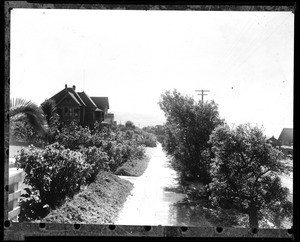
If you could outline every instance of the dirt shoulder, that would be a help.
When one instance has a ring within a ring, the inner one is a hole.
[[[99,172],[96,182],[91,184],[87,189],[74,196],[73,199],[69,199],[59,208],[50,212],[43,220],[43,222],[68,223],[76,223],[99,224],[110,224],[115,222],[118,213],[122,207],[133,186],[130,182],[119,178],[115,175],[108,172]]]
[[[139,160],[135,160],[129,161],[124,164],[116,170],[115,174],[117,175],[128,176],[132,176],[137,177],[142,175],[147,168],[149,162],[154,153],[156,148],[153,148],[147,147],[145,152],[145,156],[144,158]]]

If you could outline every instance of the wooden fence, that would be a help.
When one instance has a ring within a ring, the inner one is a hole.
[[[14,221],[18,222],[18,216],[20,213],[20,207],[18,203],[19,198],[21,195],[20,183],[23,179],[25,174],[21,169],[16,171],[14,169],[12,173],[10,168],[9,181],[9,187],[8,206],[8,219]]]

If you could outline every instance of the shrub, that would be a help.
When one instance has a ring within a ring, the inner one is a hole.
[[[84,158],[87,164],[89,164],[91,166],[91,170],[87,179],[87,183],[91,183],[94,182],[100,170],[108,171],[110,170],[109,165],[109,158],[106,152],[103,152],[102,149],[101,149],[94,146],[93,147],[87,148],[81,148],[80,152],[84,155]]]
[[[25,188],[26,193],[21,195],[19,203],[21,208],[21,210],[19,216],[19,222],[41,219],[47,215],[49,211],[48,206],[42,204],[38,191],[32,191],[28,188]]]
[[[76,121],[73,121],[68,124],[63,126],[60,133],[59,131],[57,135],[56,134],[56,139],[58,143],[62,145],[66,148],[68,148],[72,150],[77,150],[82,146],[90,146],[91,142],[91,136],[92,138],[91,132],[88,127],[83,127],[75,122]]]
[[[131,150],[129,146],[125,144],[119,143],[115,141],[109,141],[102,144],[104,144],[103,147],[104,149],[107,153],[110,159],[109,165],[111,170],[113,172],[119,167],[130,159],[131,154]]]
[[[165,125],[157,125],[153,126],[149,126],[143,127],[143,130],[147,132],[155,135],[158,142],[162,144],[163,145],[164,145],[165,133]]]
[[[15,142],[34,143],[35,145],[42,146],[43,144],[43,139],[41,135],[37,132],[35,131],[33,127],[29,125],[26,121],[20,120],[16,121],[14,121],[10,126],[11,141],[9,141],[13,143]]]
[[[90,164],[86,163],[82,154],[81,153],[72,151],[61,146],[56,143],[45,147],[45,150],[38,150],[33,146],[29,146],[29,150],[27,152],[22,149],[16,160],[16,164],[18,168],[22,168],[25,172],[25,177],[24,182],[32,187],[34,191],[39,191],[39,195],[42,205],[48,204],[52,208],[54,207],[64,200],[67,196],[71,197],[80,190],[81,185],[86,184],[86,179],[88,178],[92,168]]]

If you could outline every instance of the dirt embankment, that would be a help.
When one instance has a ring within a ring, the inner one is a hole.
[[[117,169],[115,173],[116,175],[129,176],[137,177],[142,175],[147,168],[148,166],[148,164],[155,151],[155,148],[153,148],[147,147],[145,151],[145,155],[143,159],[139,160],[131,160],[127,162]]]
[[[88,188],[76,195],[71,199],[69,199],[59,208],[50,212],[43,220],[43,222],[68,223],[76,223],[99,224],[110,224],[114,222],[119,211],[133,187],[131,183],[125,180],[118,178],[117,176],[107,172],[99,172],[96,182],[91,184]]]

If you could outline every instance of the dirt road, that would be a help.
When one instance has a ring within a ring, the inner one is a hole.
[[[130,225],[177,225],[178,223],[176,216],[176,211],[172,210],[172,205],[186,197],[186,195],[182,193],[177,181],[178,176],[176,172],[172,169],[168,163],[168,160],[159,143],[158,146],[155,150],[146,170],[142,176],[138,177],[130,177],[118,176],[131,182],[135,185],[130,196],[129,196],[122,209],[115,224]]]

